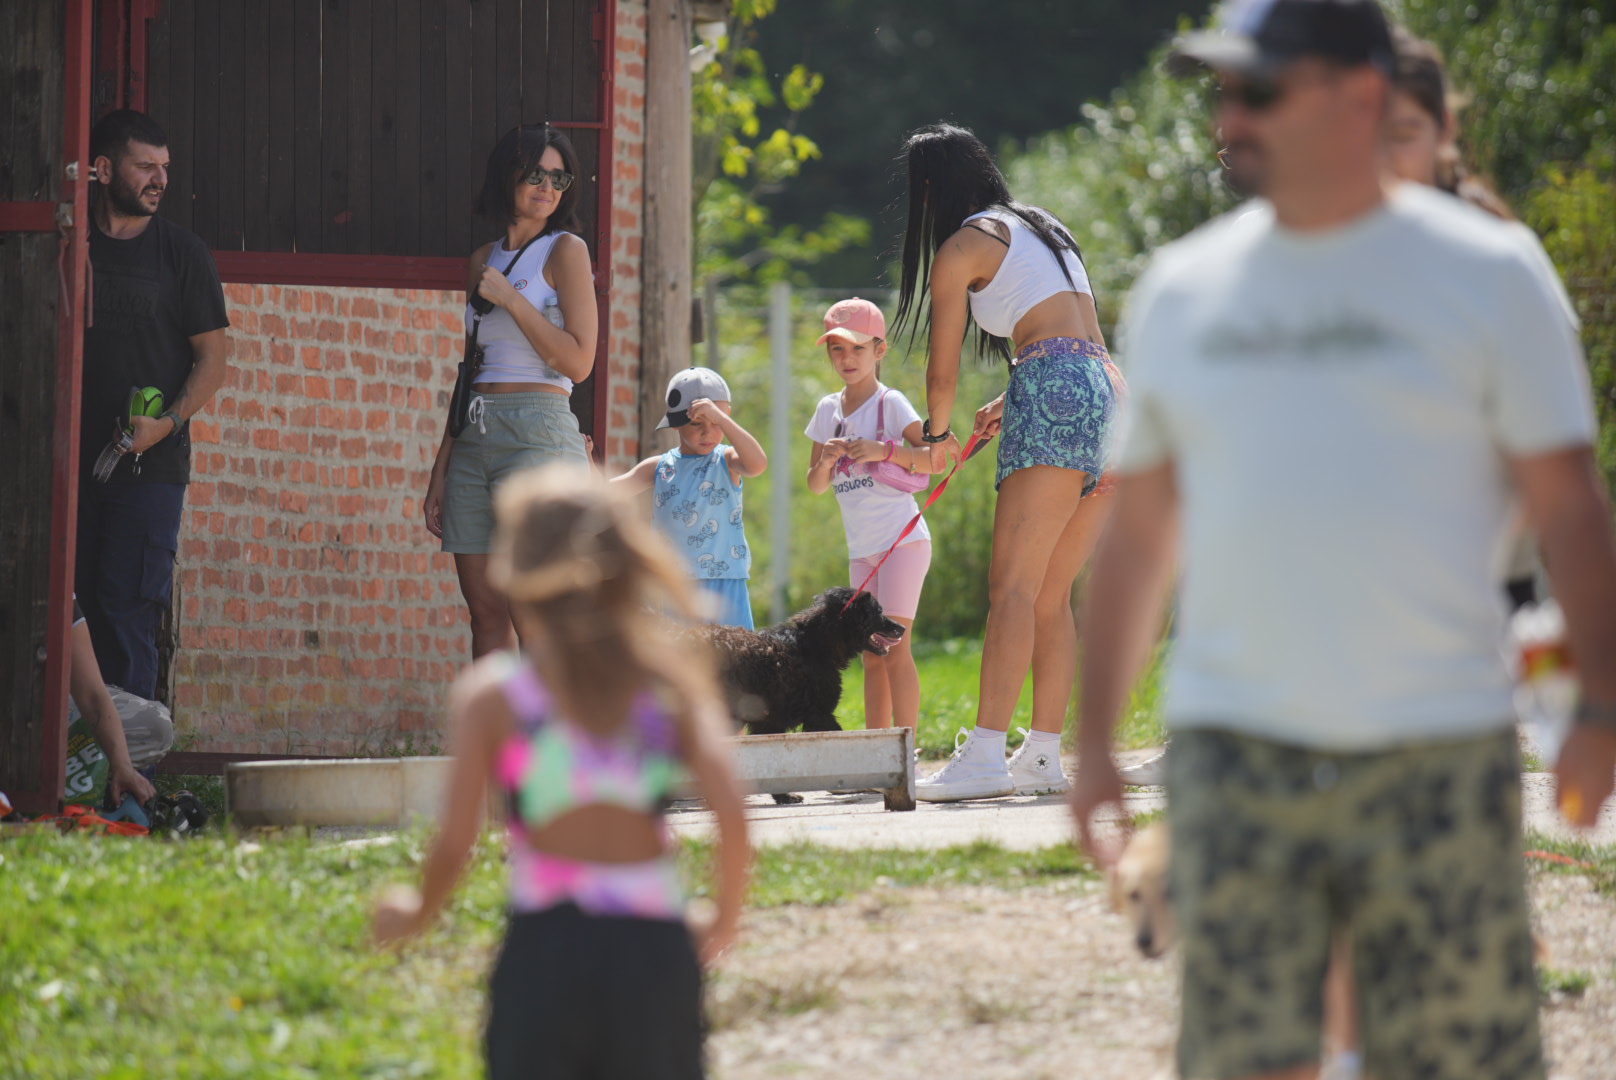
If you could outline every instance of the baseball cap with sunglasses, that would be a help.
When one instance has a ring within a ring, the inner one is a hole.
[[[552,187],[558,194],[566,191],[571,185],[575,177],[571,174],[560,169],[553,169],[547,170],[540,167],[531,170],[523,178],[527,184],[537,187],[542,185],[547,178],[550,182]]]
[[[1272,78],[1285,64],[1309,56],[1348,66],[1373,65],[1390,75],[1395,60],[1388,20],[1377,0],[1234,0],[1222,8],[1213,28],[1178,38],[1168,60],[1169,71],[1177,75],[1196,74],[1208,68],[1240,77],[1225,84],[1224,93],[1251,109],[1266,109],[1279,99],[1283,90]]]

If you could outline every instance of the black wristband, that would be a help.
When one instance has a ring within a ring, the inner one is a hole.
[[[923,422],[922,437],[923,442],[930,444],[936,444],[944,441],[952,435],[951,427],[938,434],[932,434],[930,430],[930,420],[929,417]]]
[[[175,409],[169,409],[160,415],[159,419],[166,418],[172,420],[173,428],[170,437],[177,434],[183,425],[183,422]]]
[[[1578,726],[1590,726],[1616,733],[1616,703],[1597,704],[1583,701],[1578,704],[1573,716],[1574,724]]]

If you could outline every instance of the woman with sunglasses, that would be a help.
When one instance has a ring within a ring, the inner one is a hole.
[[[1075,577],[1093,549],[1108,508],[1102,481],[1123,382],[1106,351],[1088,278],[1072,233],[1050,213],[1015,201],[985,145],[966,129],[940,123],[914,131],[903,146],[908,175],[908,222],[904,237],[897,327],[928,331],[927,418],[922,438],[934,446],[934,472],[962,451],[952,432],[961,350],[971,320],[977,322],[979,351],[1007,359],[1012,368],[1006,393],[977,412],[973,430],[979,438],[999,434],[996,502],[977,724],[941,771],[917,785],[917,798],[932,801],[1063,792],[1070,786],[1060,766],[1060,740],[1075,678],[1076,633],[1069,598]],[[1033,728],[1011,762],[1005,761],[1006,733],[1030,665],[1034,680]]]
[[[494,522],[493,491],[509,475],[546,462],[570,461],[587,466],[584,438],[568,403],[573,385],[592,374],[599,323],[586,241],[576,234],[578,157],[566,135],[546,123],[513,128],[493,147],[475,208],[479,215],[502,223],[504,236],[481,247],[469,257],[467,335],[475,328],[481,363],[474,377],[469,422],[457,439],[445,431],[422,508],[427,529],[442,540],[442,550],[452,553],[470,615],[473,659],[516,643],[506,600],[487,580]]]

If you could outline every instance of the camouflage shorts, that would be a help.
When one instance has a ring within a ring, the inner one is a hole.
[[[1308,1064],[1321,1056],[1322,990],[1333,935],[1344,928],[1350,935],[1367,1074],[1379,1080],[1518,1080],[1543,1076],[1535,975],[1521,850],[1519,764],[1514,732],[1372,754],[1320,753],[1214,729],[1178,732],[1168,756],[1173,890],[1183,941],[1183,1015],[1177,1063],[1182,1077],[1223,1080]]]

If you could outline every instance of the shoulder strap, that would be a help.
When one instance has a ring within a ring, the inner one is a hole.
[[[884,422],[884,401],[891,388],[886,386],[882,390],[878,398],[877,434],[876,435],[877,440],[883,440],[885,435]]]
[[[545,234],[540,233],[529,239],[518,251],[501,272],[508,279],[515,266],[531,245]],[[470,335],[470,345],[467,353],[475,356],[478,330],[483,315],[473,306],[474,315]],[[496,240],[494,244],[499,245],[503,242]],[[489,259],[494,251],[491,246]],[[489,264],[489,260],[485,259],[485,267]],[[477,366],[481,367],[479,359]]]
[[[542,238],[545,234],[541,232],[528,240],[517,252],[506,266],[502,272],[508,278],[516,265],[531,246],[538,240]],[[550,235],[560,235],[558,233]]]
[[[966,226],[980,232],[1009,247],[1011,242],[996,232],[975,224],[969,224]]]

